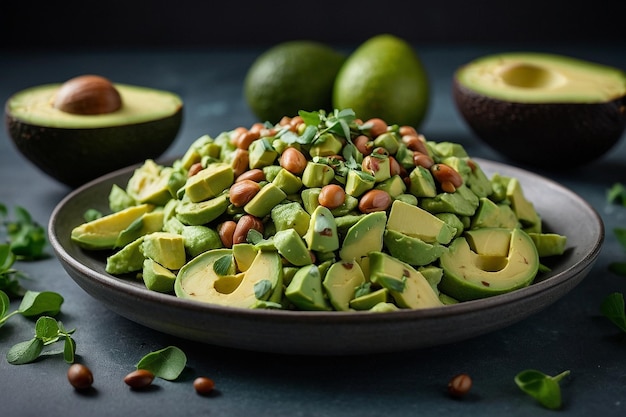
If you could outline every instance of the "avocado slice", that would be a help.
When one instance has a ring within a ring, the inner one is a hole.
[[[75,114],[58,109],[53,105],[54,97],[63,85],[59,83],[36,86],[17,92],[8,99],[5,105],[5,115],[6,125],[10,136],[21,153],[44,172],[69,186],[74,187],[114,170],[159,157],[170,145],[177,135],[182,123],[183,107],[181,98],[172,92],[124,84],[114,84],[121,98],[122,106],[117,110],[101,114]]]
[[[471,129],[491,147],[513,160],[545,168],[567,168],[587,163],[603,155],[618,141],[626,127],[626,113],[623,108],[626,97],[626,73],[619,69],[562,55],[524,52],[511,52],[480,57],[460,67],[454,74],[453,87],[454,99],[458,109]]]
[[[116,212],[82,224],[72,229],[71,236],[71,240],[80,247],[93,250],[112,249],[117,245],[120,234],[138,219],[146,213],[152,210],[154,206],[147,204],[141,204]]]
[[[226,256],[232,256],[234,252],[230,249],[215,249],[203,253],[186,264],[178,272],[174,287],[175,293],[178,297],[233,307],[246,308],[254,308],[259,301],[279,302],[282,295],[282,277],[283,271],[280,256],[277,252],[267,252],[259,251],[246,272],[232,273],[232,267],[228,274],[222,276],[217,273],[214,266],[215,262]]]
[[[440,258],[440,264],[444,272],[439,288],[444,293],[460,301],[464,301],[497,295],[528,286],[534,279],[538,271],[539,265],[539,256],[534,243],[530,236],[519,227],[512,230],[501,228],[482,228],[466,232],[464,236],[455,239],[449,246],[449,251],[442,254]]]

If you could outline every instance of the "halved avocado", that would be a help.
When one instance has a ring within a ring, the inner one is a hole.
[[[5,120],[8,132],[19,151],[45,173],[67,185],[75,187],[111,171],[160,156],[171,144],[176,137],[182,122],[183,104],[179,96],[171,92],[124,84],[112,84],[121,99],[121,107],[113,107],[96,114],[92,112],[76,113],[64,110],[70,108],[56,105],[55,100],[64,84],[48,84],[25,89],[16,93],[7,100],[5,107]]]
[[[505,293],[530,285],[538,272],[539,264],[539,256],[533,240],[520,227],[511,230],[502,228],[481,228],[466,232],[464,236],[455,239],[449,247],[449,251],[442,254],[440,258],[440,265],[444,272],[439,288],[442,292],[462,301],[477,299]]]
[[[453,76],[453,94],[458,110],[472,130],[492,148],[511,159],[523,163],[549,169],[560,169],[579,166],[591,162],[606,153],[621,137],[626,127],[626,73],[619,69],[570,57],[551,54],[517,52],[497,54],[479,58],[459,68]]]

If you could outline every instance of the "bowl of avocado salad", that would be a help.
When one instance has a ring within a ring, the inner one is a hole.
[[[584,278],[597,258],[604,236],[603,223],[592,207],[574,193],[556,183],[526,171],[495,162],[470,157],[460,143],[429,141],[410,126],[387,125],[382,119],[360,120],[351,109],[300,113],[274,124],[260,124],[197,138],[180,158],[164,162],[150,160],[101,177],[72,192],[56,207],[49,225],[51,244],[67,272],[83,289],[121,315],[157,330],[206,343],[252,350],[304,354],[354,354],[417,348],[461,340],[504,327],[537,312],[564,295]]]

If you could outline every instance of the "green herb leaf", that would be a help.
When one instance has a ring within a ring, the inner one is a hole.
[[[35,325],[35,337],[43,341],[44,345],[53,343],[59,340],[59,328],[57,322],[54,318],[46,316],[41,316],[37,321]]]
[[[602,314],[623,331],[626,332],[626,317],[625,304],[623,294],[615,292],[611,294],[605,298],[601,305],[600,309]]]
[[[549,409],[557,409],[561,407],[561,393],[559,381],[570,373],[570,371],[566,371],[554,377],[549,376],[537,370],[529,369],[518,373],[515,377],[515,382],[520,389],[534,398],[543,406]]]
[[[355,291],[354,299],[371,293],[371,284],[370,282],[366,282],[359,285]]]
[[[220,276],[224,276],[228,275],[232,273],[232,268],[234,256],[230,255],[224,255],[217,259],[213,264],[213,269],[216,274]]]
[[[608,203],[614,203],[621,204],[626,206],[626,187],[621,183],[616,183],[612,185],[607,194],[607,199]]]
[[[65,337],[64,349],[63,354],[65,362],[69,363],[73,363],[75,358],[76,345],[74,340],[69,336],[69,335]]]
[[[7,218],[7,211],[5,205],[4,208],[0,213],[2,217],[11,250],[18,258],[28,260],[41,258],[44,254],[44,249],[47,243],[46,232],[45,228],[33,221],[32,217],[28,211],[22,207],[16,207],[14,211],[15,219],[12,220]]]
[[[185,353],[180,349],[174,346],[170,346],[165,348],[148,354],[141,359],[137,365],[137,369],[144,369],[150,371],[157,377],[167,380],[175,380],[182,372],[186,366],[187,359]]]
[[[19,365],[32,362],[38,358],[43,349],[44,344],[43,341],[37,338],[33,338],[33,339],[16,344],[6,353],[6,358],[9,363],[15,365]]]
[[[626,229],[622,228],[615,228],[614,230],[614,234],[617,238],[618,242],[622,247],[622,248],[626,250]]]
[[[19,313],[27,317],[31,317],[43,314],[47,314],[53,316],[59,313],[62,304],[64,300],[60,294],[54,292],[48,291],[41,292],[27,291],[24,296],[18,310]]]
[[[0,319],[2,319],[8,313],[10,306],[10,301],[9,297],[4,291],[0,290]]]
[[[254,290],[256,299],[260,300],[264,299],[268,295],[272,288],[272,285],[270,280],[265,279],[265,280],[258,281],[258,282],[254,284]]]
[[[84,221],[89,222],[100,218],[104,215],[100,211],[92,208],[85,211],[83,215]]]

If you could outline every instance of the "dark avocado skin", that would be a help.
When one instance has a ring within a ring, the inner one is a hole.
[[[182,122],[183,110],[182,106],[176,113],[168,117],[144,123],[121,125],[103,128],[76,129],[56,128],[37,126],[24,122],[5,111],[5,121],[9,134],[19,151],[45,173],[70,187],[74,188],[112,171],[142,162],[146,159],[155,159],[164,153],[176,137]],[[97,158],[85,156],[98,154]]]
[[[481,95],[453,80],[453,96],[458,110],[474,133],[492,148],[510,159],[524,164],[549,170],[567,170],[587,164],[599,158],[611,149],[620,139],[626,127],[626,96],[605,103],[573,104],[556,103],[534,104],[509,102]]]

